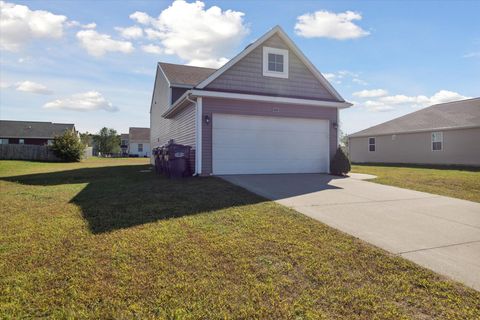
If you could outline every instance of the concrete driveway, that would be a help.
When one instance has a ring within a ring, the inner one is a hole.
[[[319,174],[282,174],[278,175],[246,175],[222,176],[225,180],[286,206],[290,207],[304,214],[423,266],[474,288],[480,291],[480,204],[467,201],[363,181],[368,175],[352,174],[352,177],[343,178]]]

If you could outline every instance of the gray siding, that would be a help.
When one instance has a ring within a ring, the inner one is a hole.
[[[368,152],[368,137],[352,137],[349,141],[349,151],[352,162],[363,163],[369,162],[378,163],[401,163],[424,164],[446,164],[469,165],[480,165],[480,128],[467,129],[443,130],[443,151],[432,151],[431,140],[431,132],[396,134],[394,139],[389,135],[371,136],[376,138],[376,152]]]
[[[336,100],[292,51],[289,50],[289,78],[287,79],[268,77],[263,76],[263,46],[285,49],[289,48],[285,43],[278,35],[274,35],[238,62],[207,86],[206,89],[236,92],[241,92],[279,96],[305,98],[327,100]]]
[[[152,101],[152,105],[150,117],[150,129],[151,134],[150,141],[152,149],[165,144],[172,138],[176,143],[188,145],[194,147],[195,145],[195,108],[193,104],[187,107],[170,119],[163,118],[162,115],[169,107],[169,97],[170,89],[166,80],[162,73],[157,69],[157,74],[154,92]]]
[[[210,117],[211,121],[210,125],[202,124],[202,175],[209,175],[212,171],[212,124],[215,119],[212,113],[237,114],[247,115],[289,117],[317,119],[323,119],[330,120],[330,157],[332,158],[336,151],[337,145],[337,130],[333,128],[332,123],[337,122],[337,108],[309,106],[289,104],[280,104],[250,101],[231,100],[225,99],[203,98],[203,111],[202,120],[206,114]]]

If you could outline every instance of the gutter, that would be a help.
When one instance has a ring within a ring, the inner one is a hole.
[[[202,162],[202,98],[198,98],[195,100],[190,99],[189,89],[186,94],[185,100],[190,102],[195,105],[195,171],[192,176],[198,176],[201,174]]]

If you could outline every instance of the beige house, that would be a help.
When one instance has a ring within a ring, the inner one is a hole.
[[[356,133],[349,136],[349,151],[352,162],[359,163],[400,163],[423,164],[468,165],[480,166],[480,98],[464,100],[435,105],[369,128]]]

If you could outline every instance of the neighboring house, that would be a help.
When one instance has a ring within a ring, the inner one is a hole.
[[[147,157],[151,157],[150,136],[150,128],[145,128],[131,127],[129,128],[128,145],[128,152],[129,156]]]
[[[429,164],[480,165],[480,98],[464,100],[435,105],[406,115],[364,130],[349,136],[349,151],[352,162],[360,163],[396,163]]]
[[[262,36],[219,69],[213,69],[163,63],[158,63],[150,113],[151,143],[153,147],[161,146],[172,140],[176,143],[191,146],[195,172],[200,175],[221,174],[302,173],[329,172],[329,165],[338,145],[338,110],[351,106],[336,91],[278,25]]]
[[[55,137],[63,134],[67,130],[75,130],[74,124],[66,124],[47,122],[25,121],[20,121],[0,120],[0,144],[19,144],[42,145],[50,145]]]
[[[129,134],[121,134],[121,142],[120,144],[122,156],[128,156],[129,140]]]

